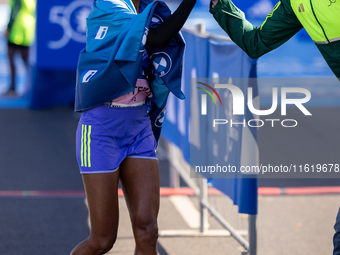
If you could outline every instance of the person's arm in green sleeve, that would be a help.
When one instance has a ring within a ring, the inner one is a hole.
[[[272,12],[268,14],[267,18],[260,27],[255,26],[246,20],[244,13],[240,10],[229,0],[218,0],[217,4],[212,8],[210,10],[214,17],[221,27],[237,45],[245,51],[250,58],[257,58],[278,47],[284,43],[300,30],[302,26],[296,17],[290,5],[289,0],[283,0],[277,3]]]
[[[21,0],[12,0],[10,4],[11,10],[10,17],[7,27],[8,31],[9,30],[11,29],[13,24],[16,19],[17,16],[21,9]]]

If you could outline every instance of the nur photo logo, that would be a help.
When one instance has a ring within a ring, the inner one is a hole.
[[[207,113],[207,96],[206,94],[202,94],[201,97],[201,113],[202,115],[206,115]],[[223,106],[222,101],[219,95],[215,89],[209,85],[201,82],[197,82],[197,83],[205,86],[211,90],[217,97],[221,105],[222,106]],[[202,90],[208,94],[211,97],[217,107],[217,105],[216,101],[213,95],[207,89],[199,87],[196,87],[201,90]]]
[[[202,82],[195,82],[206,87],[207,88],[196,87],[206,93],[201,94],[201,115],[207,115],[208,109],[208,105],[207,95],[209,95],[217,108],[218,106],[217,99],[222,107],[233,107],[230,110],[232,116],[237,115],[241,115],[245,116],[247,112],[253,116],[251,117],[262,116],[269,116],[275,112],[280,105],[281,111],[281,116],[287,116],[287,106],[290,105],[298,108],[305,116],[309,116],[313,115],[307,110],[307,108],[303,105],[311,100],[311,94],[309,90],[305,88],[293,87],[280,87],[282,88],[272,87],[272,99],[271,106],[266,109],[262,109],[254,103],[254,92],[252,87],[250,86],[245,89],[247,95],[245,96],[241,88],[235,85],[215,83],[213,86]],[[280,122],[283,127],[295,127],[299,123],[294,119],[272,119],[268,118],[264,119],[254,119],[244,118],[242,122],[233,123],[232,117],[230,120],[226,119],[217,118],[213,120],[213,128],[217,125],[224,125],[229,123],[231,126],[236,125],[247,125],[250,127],[262,127],[267,122],[273,127],[276,122]],[[215,89],[227,89],[223,93],[219,90],[220,94]],[[281,102],[279,105],[279,90],[280,89]],[[288,96],[294,93],[294,97]],[[224,97],[221,98],[221,93]],[[227,93],[228,97],[225,96]]]

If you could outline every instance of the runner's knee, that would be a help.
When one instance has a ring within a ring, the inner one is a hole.
[[[116,240],[117,236],[118,235],[104,235],[100,236],[96,236],[96,237],[91,236],[89,240],[89,244],[92,250],[97,252],[98,253],[103,254],[111,250]]]
[[[155,220],[143,218],[139,218],[135,220],[134,221],[133,227],[136,240],[136,242],[144,242],[149,243],[152,245],[157,242],[158,236],[158,230],[157,221]]]

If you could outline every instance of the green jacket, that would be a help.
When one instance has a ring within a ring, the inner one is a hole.
[[[36,21],[35,16],[36,0],[11,0],[10,3],[11,10],[10,19],[7,27],[9,32],[8,41],[14,44],[24,46],[30,46],[34,39],[35,31],[35,23]]]
[[[246,20],[244,13],[240,10],[229,0],[219,0],[215,7],[210,9],[210,11],[223,30],[226,31],[232,40],[247,53],[250,58],[257,58],[278,47],[287,41],[303,27],[291,5],[294,0],[281,0],[268,15],[266,19],[260,27],[255,26]],[[331,40],[325,39],[327,43],[316,43],[316,45],[336,77],[340,78],[340,40]],[[333,26],[336,33],[340,33],[340,26],[338,22],[330,17],[326,14],[315,21],[321,26],[323,22],[328,24],[328,27]],[[337,8],[340,6],[340,0],[332,4],[337,4]],[[314,11],[309,18],[316,17]],[[307,32],[313,37],[307,28]],[[301,8],[297,10],[301,12]],[[302,12],[305,12],[304,7]],[[313,5],[311,9],[313,10]]]

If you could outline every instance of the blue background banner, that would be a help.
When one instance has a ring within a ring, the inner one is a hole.
[[[244,12],[248,20],[249,19],[254,20],[259,19],[263,20],[267,15],[271,11],[278,1],[276,0],[257,0],[253,1],[247,0],[249,1],[239,0],[234,0],[233,3],[240,9]],[[202,6],[209,6],[210,2],[210,0],[199,0],[197,4],[197,5]]]
[[[36,42],[34,51],[32,74],[32,87],[29,97],[29,107],[33,109],[46,108],[56,106],[74,105],[76,77],[76,70],[79,53],[85,46],[86,36],[86,19],[91,10],[92,0],[53,0],[45,1],[37,0],[37,15]]]
[[[76,68],[79,52],[85,47],[86,33],[86,19],[91,9],[92,4],[92,0],[78,0],[74,1],[66,0],[50,0],[48,1],[38,1],[37,6],[37,54],[36,65],[38,69],[69,69],[73,70]]]

